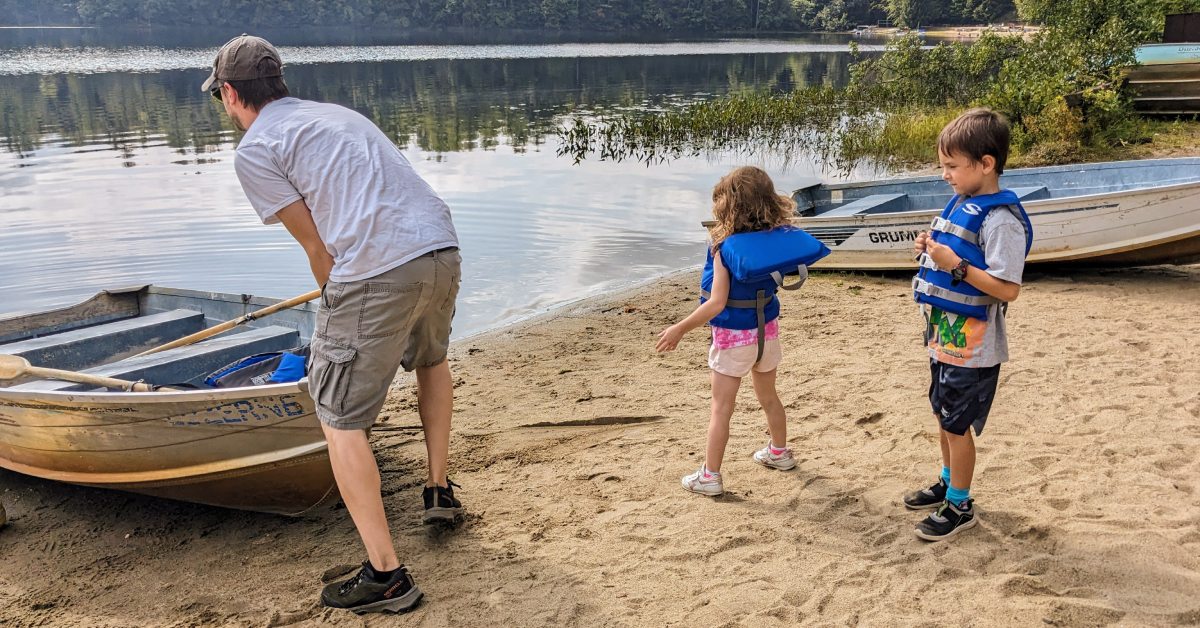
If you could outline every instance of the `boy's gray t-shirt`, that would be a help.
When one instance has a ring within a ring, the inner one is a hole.
[[[369,119],[346,107],[288,97],[266,104],[235,150],[235,169],[244,191],[264,224],[278,223],[277,211],[302,198],[309,208],[318,232],[335,262],[329,280],[341,282],[358,281],[386,272],[430,251],[459,245],[448,206],[414,170],[397,146]]]
[[[972,368],[990,367],[1008,360],[1008,340],[1002,304],[988,305],[988,321],[961,316],[923,304],[922,308],[926,319],[925,341],[931,358],[942,363]],[[986,217],[980,229],[980,245],[983,250],[988,268],[986,272],[997,278],[1021,285],[1026,253],[1025,223],[1017,216],[1015,209],[995,208]]]

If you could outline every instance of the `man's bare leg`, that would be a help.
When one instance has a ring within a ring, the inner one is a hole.
[[[331,464],[340,493],[364,544],[372,567],[378,571],[392,571],[400,566],[392,540],[381,496],[381,480],[379,470],[365,430],[340,430],[321,424],[328,446]]]
[[[447,486],[447,471],[453,404],[453,383],[448,359],[433,367],[420,367],[416,369],[419,413],[424,432],[428,458],[428,474],[426,486]]]

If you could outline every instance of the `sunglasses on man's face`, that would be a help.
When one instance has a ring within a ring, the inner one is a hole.
[[[223,100],[221,90],[221,86],[219,85],[210,89],[210,94],[215,101],[222,102]]]

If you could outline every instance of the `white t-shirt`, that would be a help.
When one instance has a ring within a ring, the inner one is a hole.
[[[396,145],[366,117],[339,105],[307,101],[289,97],[266,104],[236,149],[235,170],[247,197],[265,225],[279,222],[276,212],[302,198],[310,209],[316,228],[334,262],[329,279],[340,282],[358,281],[386,272],[430,251],[459,245],[448,206],[412,168]]]

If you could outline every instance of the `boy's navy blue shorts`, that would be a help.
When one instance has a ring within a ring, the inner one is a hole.
[[[997,389],[1000,365],[982,368],[961,367],[943,363],[930,359],[931,380],[929,398],[933,411],[938,417],[943,430],[959,436],[964,435],[970,427],[974,426],[976,436],[982,433]]]

